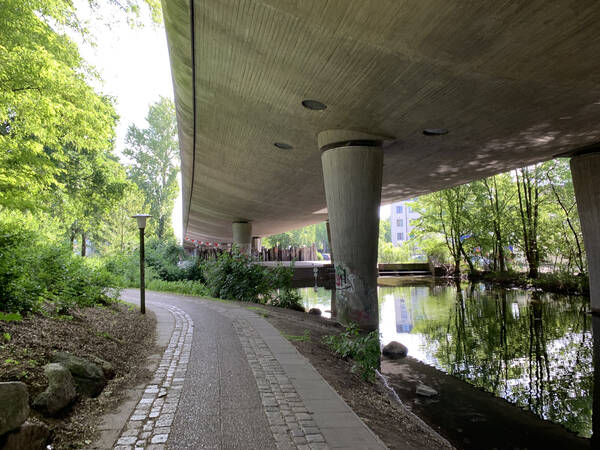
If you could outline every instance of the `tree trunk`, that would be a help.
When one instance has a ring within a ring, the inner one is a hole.
[[[539,207],[539,192],[537,184],[537,179],[533,181],[527,168],[517,169],[516,174],[517,190],[519,202],[519,209],[523,232],[523,246],[529,269],[529,278],[537,278],[539,265],[539,254],[537,240],[537,235]],[[519,176],[519,170],[521,171],[521,180]]]
[[[86,235],[83,231],[81,234],[82,241],[81,244],[81,256],[84,257],[86,256]]]

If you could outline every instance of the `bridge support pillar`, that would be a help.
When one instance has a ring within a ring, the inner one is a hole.
[[[318,138],[319,146],[322,152],[322,163],[331,237],[332,252],[335,257],[336,300],[335,305],[337,319],[342,323],[355,322],[365,331],[378,329],[377,272],[377,260],[379,225],[379,211],[381,195],[383,160],[382,138],[360,132],[343,130],[322,131]]]
[[[239,251],[247,255],[251,255],[252,237],[252,226],[250,222],[244,221],[237,222],[233,222],[233,242]]]
[[[600,314],[600,186],[600,152],[596,152],[573,157],[570,162],[572,176],[578,209],[583,235],[588,265],[590,288],[591,309],[593,313]]]

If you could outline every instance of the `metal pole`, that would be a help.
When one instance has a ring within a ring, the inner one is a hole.
[[[145,272],[144,261],[145,257],[144,253],[144,228],[139,228],[140,234],[140,310],[141,314],[145,314]]]

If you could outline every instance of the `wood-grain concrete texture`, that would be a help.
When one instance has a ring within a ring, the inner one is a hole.
[[[600,5],[597,0],[518,0],[514,1],[378,0],[163,0],[163,6],[173,74],[182,159],[184,228],[189,238],[232,241],[231,223],[238,220],[252,221],[253,235],[268,235],[326,219],[326,207],[317,134],[326,129],[354,129],[391,137],[384,145],[383,203],[409,198],[542,160],[596,143],[600,138]],[[303,99],[316,99],[328,105],[325,111],[311,111],[300,105]],[[424,128],[447,128],[446,136],[423,136]],[[273,147],[274,141],[293,145],[292,151]]]

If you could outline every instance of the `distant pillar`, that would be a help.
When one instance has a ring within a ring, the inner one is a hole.
[[[370,331],[378,328],[377,274],[377,249],[383,161],[382,138],[359,132],[343,130],[322,131],[318,137],[319,146],[322,152],[322,162],[325,188],[331,235],[332,252],[335,256],[335,269],[336,291],[335,307],[337,318],[341,323],[357,322],[362,330]]]
[[[253,238],[252,236],[252,246],[251,251],[252,249],[252,255],[257,258],[258,258],[262,249],[262,244],[261,237],[254,236]]]
[[[238,222],[233,222],[233,242],[239,251],[247,255],[251,255],[252,235],[252,227],[251,223],[243,221]]]
[[[591,309],[593,313],[600,314],[600,195],[600,152],[596,152],[573,157],[570,162],[572,177],[583,235],[588,265],[590,288]]]

